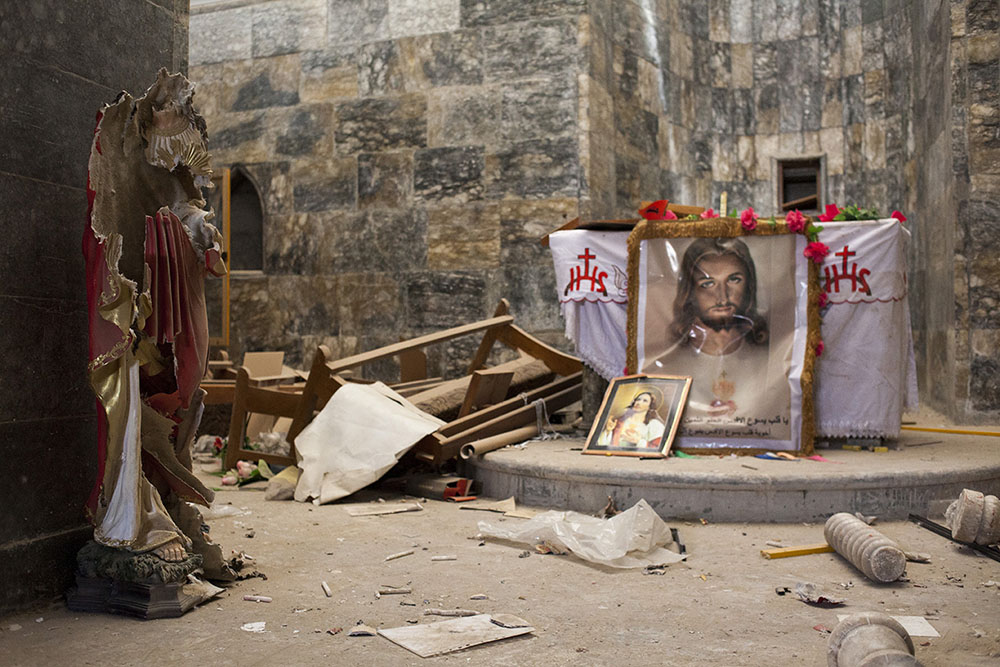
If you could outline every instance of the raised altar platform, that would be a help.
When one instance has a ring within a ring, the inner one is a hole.
[[[1000,437],[904,431],[888,452],[820,449],[816,452],[832,462],[767,460],[747,456],[652,459],[582,455],[583,438],[530,442],[524,449],[506,448],[468,461],[470,474],[483,484],[483,495],[499,498],[514,496],[521,505],[597,513],[611,496],[620,510],[644,497],[664,518],[703,519],[714,522],[821,522],[837,511],[858,511],[885,519],[905,519],[910,512],[926,515],[933,513],[932,501],[955,498],[964,487],[1000,496]],[[1000,429],[969,427],[973,430],[1000,431]]]

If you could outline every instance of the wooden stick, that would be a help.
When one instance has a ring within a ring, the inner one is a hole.
[[[790,557],[813,554],[834,552],[834,548],[825,542],[817,544],[793,546],[771,549],[761,550],[761,554],[766,558],[771,559]]]

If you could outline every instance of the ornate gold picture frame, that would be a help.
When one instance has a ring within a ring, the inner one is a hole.
[[[792,233],[784,222],[758,221],[755,229],[745,229],[737,219],[719,218],[701,221],[643,221],[630,233],[628,264],[628,371],[693,377],[687,405],[679,425],[676,447],[684,451],[758,453],[766,451],[812,452],[814,431],[812,391],[816,351],[819,342],[818,277],[816,265],[803,256],[806,237]]]

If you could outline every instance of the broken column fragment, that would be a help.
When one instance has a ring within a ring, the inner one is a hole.
[[[996,496],[988,495],[969,489],[964,489],[959,497],[946,509],[946,523],[952,531],[952,537],[956,540],[983,545],[988,545],[1000,542],[1000,499]]]
[[[905,555],[896,543],[853,515],[845,512],[832,515],[827,521],[824,530],[826,540],[837,552],[874,581],[885,583],[896,581],[904,572],[906,563]]]
[[[918,666],[922,664],[914,657],[914,645],[908,633],[898,621],[885,614],[874,612],[863,612],[849,616],[839,623],[830,635],[827,653],[829,667],[860,667],[866,665]]]

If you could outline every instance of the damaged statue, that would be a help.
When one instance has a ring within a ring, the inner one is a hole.
[[[192,106],[193,86],[183,75],[160,70],[156,81],[139,100],[124,92],[98,114],[88,173],[88,222],[84,234],[89,326],[89,379],[97,397],[99,453],[98,479],[86,507],[95,528],[94,539],[100,545],[148,559],[151,554],[183,575],[202,561],[208,578],[228,579],[219,547],[209,541],[199,513],[189,502],[208,506],[214,494],[191,473],[190,448],[202,415],[204,391],[199,386],[207,366],[208,330],[204,291],[205,274],[225,274],[220,232],[210,223],[214,213],[206,210],[201,187],[212,187],[205,121]]]

